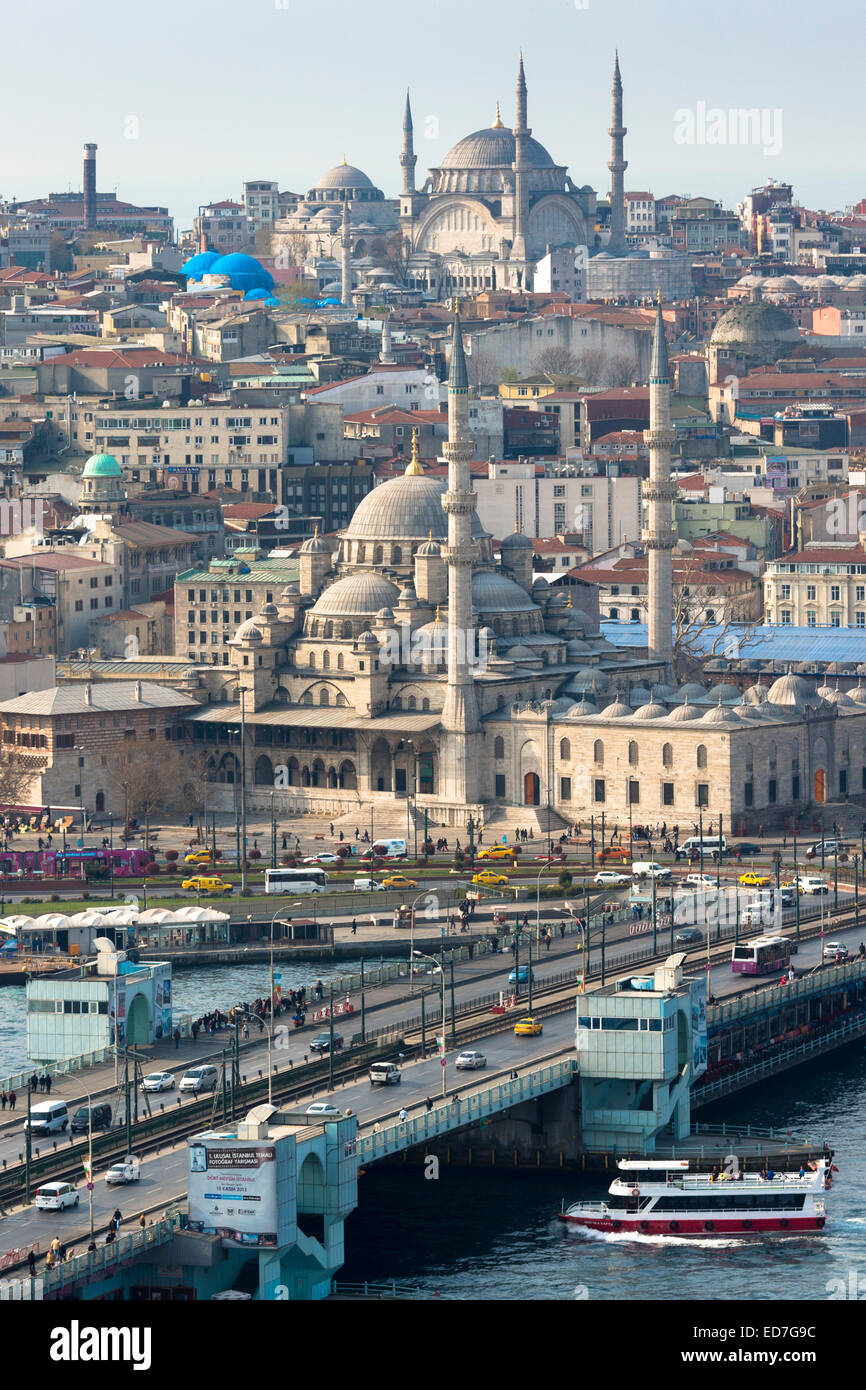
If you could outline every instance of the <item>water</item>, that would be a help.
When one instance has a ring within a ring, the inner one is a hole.
[[[861,1117],[866,1109],[866,1053],[861,1043],[702,1112],[703,1122],[731,1121],[776,1127],[829,1139],[839,1171],[827,1196],[828,1224],[823,1235],[806,1238],[687,1240],[580,1232],[556,1220],[563,1197],[569,1202],[603,1197],[611,1177],[441,1167],[438,1181],[424,1179],[420,1165],[406,1171],[373,1167],[359,1182],[359,1209],[349,1220],[346,1235],[347,1262],[339,1277],[351,1281],[395,1278],[432,1294],[475,1300],[770,1300],[824,1300],[854,1277],[866,1295],[866,1138]]]
[[[196,1016],[215,1007],[225,1010],[244,999],[251,1001],[269,990],[269,966],[267,962],[236,966],[213,966],[178,970],[173,973],[174,1014],[178,1016],[188,1013]],[[0,987],[0,1077],[13,1075],[27,1068],[25,990],[23,986]],[[360,970],[360,960],[312,961],[302,957],[275,964],[275,972],[281,972],[283,993],[306,984],[308,990],[320,978],[326,986],[331,980]]]

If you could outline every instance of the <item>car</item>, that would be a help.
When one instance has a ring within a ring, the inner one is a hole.
[[[751,855],[761,853],[761,846],[751,842],[742,842],[733,846],[733,852],[741,855]]]
[[[625,862],[630,858],[631,854],[630,849],[622,846],[609,846],[597,851],[595,856],[596,862],[602,864],[610,862]]]
[[[495,873],[488,870],[473,875],[471,880],[473,884],[485,886],[496,886],[507,885],[509,881],[505,875]]]
[[[181,889],[212,896],[227,894],[233,892],[233,885],[216,876],[197,875],[191,878],[182,881]]]
[[[304,865],[315,865],[319,864],[326,865],[333,865],[343,863],[342,857],[332,852],[322,852],[321,854],[303,858],[301,862]]]
[[[847,847],[846,843],[840,839],[826,839],[811,845],[806,852],[810,856],[820,856],[823,850],[825,857],[828,855],[832,856],[837,852],[843,852]]]
[[[528,983],[530,977],[530,973],[528,965],[521,965],[517,970],[512,969],[508,977],[508,984],[511,985],[518,983],[518,976],[520,984]],[[531,977],[534,983],[535,976],[533,971]]]
[[[842,943],[832,941],[824,943],[823,952],[823,959],[838,960],[844,961],[848,959],[849,953],[848,947]]]
[[[76,1112],[71,1121],[71,1132],[75,1134],[81,1134],[98,1130],[111,1128],[113,1121],[113,1109],[111,1104],[106,1102],[97,1102],[90,1105],[83,1105]]]
[[[471,1050],[460,1053],[456,1059],[454,1064],[456,1069],[469,1069],[473,1070],[482,1068],[487,1065],[487,1060],[485,1055],[477,1051]]]
[[[594,878],[594,883],[598,886],[612,886],[617,887],[627,885],[630,881],[630,875],[614,870],[602,870],[597,873]]]
[[[739,883],[744,886],[748,886],[765,887],[770,885],[772,881],[770,876],[753,871],[749,871],[740,875],[739,879]]]
[[[193,865],[200,864],[205,865],[213,862],[213,853],[209,850],[199,850],[188,853],[184,857],[184,863]],[[220,857],[218,853],[217,858]]]
[[[148,1092],[160,1092],[175,1089],[175,1078],[172,1073],[163,1071],[148,1074],[143,1077],[141,1085],[142,1090]]]
[[[329,1031],[325,1031],[316,1036],[309,1045],[310,1050],[320,1053],[326,1053],[330,1051],[331,1040]],[[344,1041],[342,1035],[335,1032],[333,1040],[335,1052],[342,1049]]]
[[[511,859],[515,858],[518,852],[515,848],[507,846],[492,846],[492,847],[481,849],[478,853],[477,858],[495,860],[500,859]]]
[[[703,941],[703,934],[697,927],[687,927],[681,929],[675,933],[674,939],[675,945],[685,946],[697,944]]]
[[[187,1070],[182,1077],[179,1088],[181,1092],[193,1092],[198,1093],[216,1089],[218,1078],[217,1068],[211,1065],[203,1065]]]
[[[698,891],[709,889],[715,890],[717,886],[715,879],[699,873],[693,873],[687,875],[684,880],[684,886],[693,888]]]
[[[343,1112],[338,1108],[332,1104],[327,1102],[314,1102],[306,1108],[305,1114],[313,1117],[326,1118],[342,1118]]]
[[[105,1174],[105,1182],[109,1185],[124,1185],[140,1181],[141,1174],[139,1159],[131,1155],[112,1165]]]
[[[415,889],[419,886],[416,881],[410,879],[404,875],[398,873],[385,878],[382,882],[382,887],[390,889],[401,889],[408,888]]]
[[[400,1084],[402,1077],[401,1069],[394,1061],[384,1060],[386,1061],[373,1062],[369,1071],[369,1078],[371,1085],[381,1084],[386,1085]]]
[[[35,1203],[37,1208],[60,1211],[68,1207],[77,1207],[79,1203],[79,1194],[73,1184],[60,1181],[55,1181],[40,1185],[36,1192]]]
[[[513,1029],[515,1036],[534,1036],[542,1034],[543,1030],[543,1025],[540,1019],[531,1016],[527,1016],[517,1021]]]

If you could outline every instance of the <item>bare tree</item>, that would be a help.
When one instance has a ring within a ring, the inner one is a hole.
[[[636,359],[625,354],[620,354],[607,359],[604,370],[604,375],[610,387],[625,387],[630,385],[636,380],[638,369]]]
[[[106,758],[107,780],[124,798],[124,834],[131,817],[145,821],[145,848],[149,847],[150,820],[157,813],[169,808],[173,801],[181,801],[179,757],[174,744],[139,744],[131,740]]]
[[[8,808],[28,802],[31,783],[44,764],[41,760],[30,762],[24,754],[4,749],[0,753],[0,806]]]
[[[747,595],[740,601],[733,599],[703,571],[697,558],[687,555],[675,560],[673,592],[673,670],[677,683],[693,680],[701,676],[706,663],[716,657],[725,657],[732,661],[739,660],[743,649],[760,619]],[[648,613],[648,596],[640,600],[639,607]]]
[[[578,373],[589,385],[598,385],[604,361],[604,354],[600,348],[588,348],[581,353],[578,358]]]
[[[203,821],[206,817],[208,796],[211,785],[210,769],[210,759],[204,748],[191,745],[183,750],[180,767],[181,788],[185,805],[196,815],[199,839],[203,832]]]
[[[298,231],[284,233],[272,239],[271,245],[274,246],[276,263],[281,268],[287,268],[293,266],[303,266],[309,251],[309,240],[306,234]]]
[[[477,387],[494,383],[496,379],[496,370],[495,361],[489,354],[476,350],[467,356],[467,365],[471,385]]]
[[[548,346],[534,360],[532,366],[534,372],[551,378],[555,376],[573,376],[579,374],[579,357],[566,346]]]

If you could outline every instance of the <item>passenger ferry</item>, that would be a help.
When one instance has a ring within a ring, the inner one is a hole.
[[[811,1164],[804,1173],[746,1173],[730,1174],[690,1173],[688,1160],[646,1161],[619,1160],[618,1167],[623,1176],[613,1179],[607,1201],[574,1203],[559,1214],[561,1221],[607,1232],[685,1236],[789,1234],[822,1231],[825,1225],[824,1192],[832,1186],[832,1161],[823,1158]]]

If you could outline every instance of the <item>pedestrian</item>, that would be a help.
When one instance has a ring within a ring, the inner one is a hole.
[[[432,1098],[428,1095],[425,1102],[427,1113],[431,1112],[433,1107],[433,1102]]]
[[[175,1045],[176,1050],[180,1049],[179,1048],[180,1040],[181,1037],[179,1028],[176,1026],[172,1034]]]
[[[116,1233],[114,1228],[110,1227],[106,1235],[105,1242],[106,1246],[116,1241]]]
[[[7,1095],[5,1087],[0,1091],[0,1110],[5,1111],[7,1103]]]
[[[400,1109],[399,1116],[399,1120],[402,1124],[406,1121],[407,1117],[407,1112],[405,1107]]]
[[[38,1087],[38,1077],[36,1073],[31,1076],[30,1083],[30,1088],[31,1092],[35,1093]]]
[[[119,1208],[116,1208],[111,1219],[115,1229],[118,1230],[122,1220],[122,1216]]]
[[[45,1088],[46,1094],[50,1095],[52,1083],[52,1078],[50,1073],[46,1072],[45,1077]]]
[[[34,1277],[36,1273],[36,1259],[34,1250],[32,1248],[28,1254],[28,1268],[30,1276]]]
[[[56,1257],[59,1251],[61,1243],[59,1237],[55,1235],[50,1244],[50,1249]]]
[[[9,1107],[10,1111],[14,1111],[16,1102],[16,1092],[11,1088],[8,1094],[8,1099]]]
[[[138,1225],[141,1230],[144,1231],[146,1227],[146,1218],[143,1212],[139,1219]]]
[[[353,917],[351,924],[351,933],[354,937],[357,933],[357,920]]]
[[[40,1093],[44,1093],[45,1087],[45,1075],[44,1073],[40,1075],[38,1084]]]

